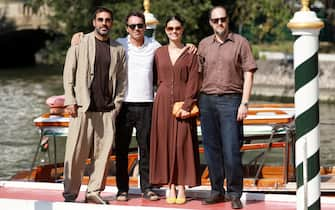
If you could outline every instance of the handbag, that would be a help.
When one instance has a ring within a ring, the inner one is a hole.
[[[199,109],[197,105],[195,104],[193,104],[191,108],[190,114],[188,116],[184,116],[181,118],[185,119],[188,118],[195,117],[199,116]],[[175,102],[173,106],[172,112],[173,116],[178,117],[176,116],[178,112],[179,112],[182,107],[184,103],[185,102],[181,101],[179,102]]]

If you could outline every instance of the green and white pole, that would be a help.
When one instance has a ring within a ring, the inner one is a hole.
[[[321,20],[317,18],[315,13],[309,10],[309,0],[302,0],[303,9],[295,13],[293,19],[291,19],[287,26],[291,29],[293,34],[296,38],[293,49],[294,53],[295,87],[295,110],[296,116],[295,120],[296,128],[295,158],[296,170],[297,188],[296,195],[297,197],[296,210],[320,210],[320,165],[319,154],[320,142],[319,138],[320,134],[319,123],[319,80],[318,65],[319,31],[323,28],[324,24]]]

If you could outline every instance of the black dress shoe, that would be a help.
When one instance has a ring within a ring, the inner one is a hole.
[[[73,194],[67,193],[63,193],[64,201],[65,202],[75,202],[75,201],[77,197],[78,196]]]
[[[90,195],[86,195],[85,202],[88,203],[100,204],[105,205],[109,204],[110,203],[106,200],[102,199],[102,197],[100,195],[96,194],[88,194]]]
[[[202,201],[202,205],[206,205],[213,204],[217,203],[229,201],[228,200],[224,195],[217,195],[215,196],[211,195],[211,196]]]
[[[233,197],[231,199],[231,207],[234,209],[242,209],[243,207],[243,206],[239,198]]]

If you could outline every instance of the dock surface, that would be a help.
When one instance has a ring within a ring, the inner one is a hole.
[[[82,186],[79,197],[75,203],[65,203],[62,196],[63,186],[61,183],[44,183],[24,182],[0,181],[0,209],[7,210],[21,209],[24,210],[63,210],[67,209],[76,210],[96,210],[108,209],[121,210],[136,209],[140,210],[153,209],[182,209],[199,210],[203,209],[214,210],[231,210],[231,206],[230,202],[221,203],[210,205],[202,205],[200,201],[210,193],[209,188],[193,188],[187,190],[188,201],[185,205],[169,204],[165,202],[163,189],[158,189],[158,193],[162,195],[161,200],[157,201],[150,201],[143,199],[138,188],[134,188],[130,189],[130,200],[127,202],[116,201],[115,196],[117,191],[116,187],[106,187],[105,191],[102,193],[102,197],[110,201],[109,205],[86,204],[84,201],[86,186]],[[296,195],[274,194],[250,193],[244,193],[241,199],[244,210],[283,210],[296,210]],[[326,210],[335,210],[335,197],[323,197],[321,199],[321,209]]]

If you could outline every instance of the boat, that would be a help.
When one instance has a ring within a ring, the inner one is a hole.
[[[245,189],[249,191],[257,190],[258,191],[262,190],[266,191],[270,190],[274,190],[294,191],[294,187],[289,187],[288,182],[294,180],[294,169],[292,161],[289,160],[293,145],[294,127],[293,128],[294,114],[294,108],[292,104],[265,104],[261,105],[254,105],[250,107],[248,115],[244,122],[245,143],[241,149],[245,153],[252,151],[261,151],[256,157],[244,166],[245,177],[244,181]],[[61,182],[63,178],[62,174],[63,170],[63,163],[59,163],[54,160],[60,159],[56,156],[58,150],[56,142],[61,136],[65,137],[67,135],[70,118],[68,114],[64,113],[53,114],[47,113],[40,116],[34,120],[34,124],[39,130],[40,134],[40,138],[36,145],[36,149],[30,170],[18,172],[12,179],[15,180],[23,180],[39,182]],[[130,186],[138,186],[137,153],[137,148],[133,148],[129,155],[128,169],[130,177]],[[264,163],[265,156],[273,150],[282,150],[283,154],[282,165],[272,166],[268,165]],[[49,143],[53,143],[53,151],[50,155],[50,150],[46,148],[49,160],[54,159],[47,164],[40,165],[36,164],[39,154],[45,145],[50,147]],[[209,185],[208,170],[205,164],[202,164],[202,185]],[[115,166],[111,168],[110,175],[107,179],[107,185],[115,185]],[[90,158],[85,162],[88,166],[83,180],[83,184],[87,184],[88,180]],[[199,139],[201,142],[201,131],[200,126],[197,127]],[[115,161],[115,156],[109,156],[113,166]],[[203,153],[203,147],[200,147],[198,152]],[[46,142],[47,137],[53,137]],[[136,131],[134,129],[134,136]]]
[[[267,209],[278,210],[284,208],[288,210],[296,209],[296,190],[294,160],[295,129],[294,124],[294,104],[255,104],[250,106],[247,117],[244,121],[244,143],[241,149],[245,156],[250,156],[244,166],[244,191],[241,199],[245,209]],[[77,203],[64,203],[62,198],[63,184],[63,162],[55,162],[58,148],[56,142],[67,136],[69,121],[69,115],[65,113],[55,114],[46,113],[34,119],[34,124],[40,133],[40,138],[36,144],[36,149],[30,170],[18,172],[10,181],[0,181],[0,208],[8,210],[15,209],[52,209],[58,210],[67,209],[106,209],[110,206],[103,207],[99,205],[84,204],[84,196],[88,181],[90,159],[86,159],[87,169],[83,178],[79,197]],[[115,197],[117,190],[115,186],[115,167],[112,167],[106,181],[106,188],[102,194],[104,198],[110,200],[113,209],[131,209],[135,208],[150,209],[182,208],[193,209],[208,209],[208,206],[201,205],[200,199],[207,197],[210,191],[210,186],[206,164],[202,162],[202,186],[187,188],[188,202],[182,206],[166,204],[164,199],[157,202],[150,202],[142,199],[138,181],[137,148],[133,148],[129,155],[128,169],[130,178],[130,201],[126,202],[115,201]],[[335,189],[335,168],[321,168],[321,207],[325,210],[335,209],[335,199],[334,195]],[[49,163],[38,165],[38,155],[44,153],[49,155]],[[272,164],[266,163],[273,152],[280,156],[280,163]],[[221,203],[210,206],[210,209],[231,209],[230,204]],[[164,198],[165,186],[161,187],[154,190]],[[201,143],[201,130],[198,123],[198,136]],[[113,166],[115,162],[115,156],[111,155],[110,160]],[[199,152],[203,155],[203,148],[199,147]]]
[[[276,192],[295,193],[296,188],[295,179],[294,154],[295,131],[294,122],[294,104],[254,104],[249,107],[248,116],[244,121],[244,143],[241,150],[248,159],[244,166],[244,191],[249,192]],[[36,145],[36,149],[30,170],[21,171],[11,178],[16,181],[21,180],[39,182],[62,182],[63,178],[63,163],[55,161],[60,158],[56,156],[58,149],[56,143],[60,137],[66,137],[67,135],[70,118],[69,114],[63,113],[53,114],[45,113],[35,119],[34,124],[38,129],[40,133],[40,138]],[[335,192],[335,168],[331,167],[322,167],[320,171],[322,180],[321,185],[321,191],[325,193],[331,192]],[[130,186],[134,187],[138,186],[138,161],[137,148],[130,148],[128,167]],[[110,159],[112,166],[109,172],[106,182],[108,186],[115,186],[115,156],[111,155]],[[45,146],[50,147],[52,143],[53,150],[51,155],[50,149],[46,148],[49,163],[41,165],[37,165],[39,155]],[[202,173],[201,184],[204,186],[210,186],[207,165],[202,160],[201,167]],[[86,159],[87,167],[82,181],[83,185],[88,183],[88,175],[90,172],[90,159]],[[267,161],[273,152],[279,156],[277,164],[268,164]],[[201,143],[201,131],[199,121],[197,131]],[[201,145],[199,151],[202,156],[204,150]],[[136,131],[134,130],[134,137]]]

